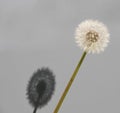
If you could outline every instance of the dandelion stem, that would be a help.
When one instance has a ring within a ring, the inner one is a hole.
[[[84,52],[82,55],[82,56],[76,68],[73,73],[73,74],[70,79],[61,97],[54,111],[54,113],[58,113],[59,110],[62,104],[64,99],[68,92],[74,80],[81,65],[87,53],[88,52]]]

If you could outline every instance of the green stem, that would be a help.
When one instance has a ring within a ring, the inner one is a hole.
[[[73,74],[70,79],[61,97],[54,111],[54,113],[58,113],[59,110],[63,102],[63,101],[67,94],[74,80],[81,65],[87,53],[88,52],[84,52],[82,55],[82,56],[76,68],[73,73]]]

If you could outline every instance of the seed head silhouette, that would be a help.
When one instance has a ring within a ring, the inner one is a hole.
[[[48,103],[52,96],[54,92],[55,88],[55,77],[52,71],[48,68],[40,68],[42,69],[38,69],[33,75],[30,79],[29,83],[28,81],[27,92],[27,97],[29,101],[30,104],[35,108],[33,112],[34,113],[36,113],[37,108],[40,108],[44,106]]]

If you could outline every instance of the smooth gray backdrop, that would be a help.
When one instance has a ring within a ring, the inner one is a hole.
[[[96,19],[101,21],[107,25],[110,31],[111,37],[109,45],[104,52],[98,55],[97,54],[91,55],[93,54],[88,54],[64,102],[59,112],[60,113],[120,113],[120,61],[119,63],[120,55],[120,1],[118,0],[51,0],[0,0],[0,113],[32,113],[33,109],[29,104],[26,98],[26,87],[29,80],[33,72],[42,67],[49,67],[55,73],[56,77],[56,88],[55,93],[52,98],[48,105],[43,108],[38,110],[37,113],[52,113],[70,77],[78,62],[83,51],[79,48],[75,42],[74,36],[74,32],[77,25],[82,21],[86,19]]]

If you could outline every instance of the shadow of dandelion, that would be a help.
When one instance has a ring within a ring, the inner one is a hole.
[[[48,68],[41,68],[43,69],[38,69],[33,75],[30,79],[29,83],[28,81],[27,92],[27,97],[29,101],[29,102],[34,108],[34,109],[33,113],[36,113],[38,107],[39,108],[40,108],[46,105],[50,100],[54,92],[55,88],[55,77],[52,71]]]

